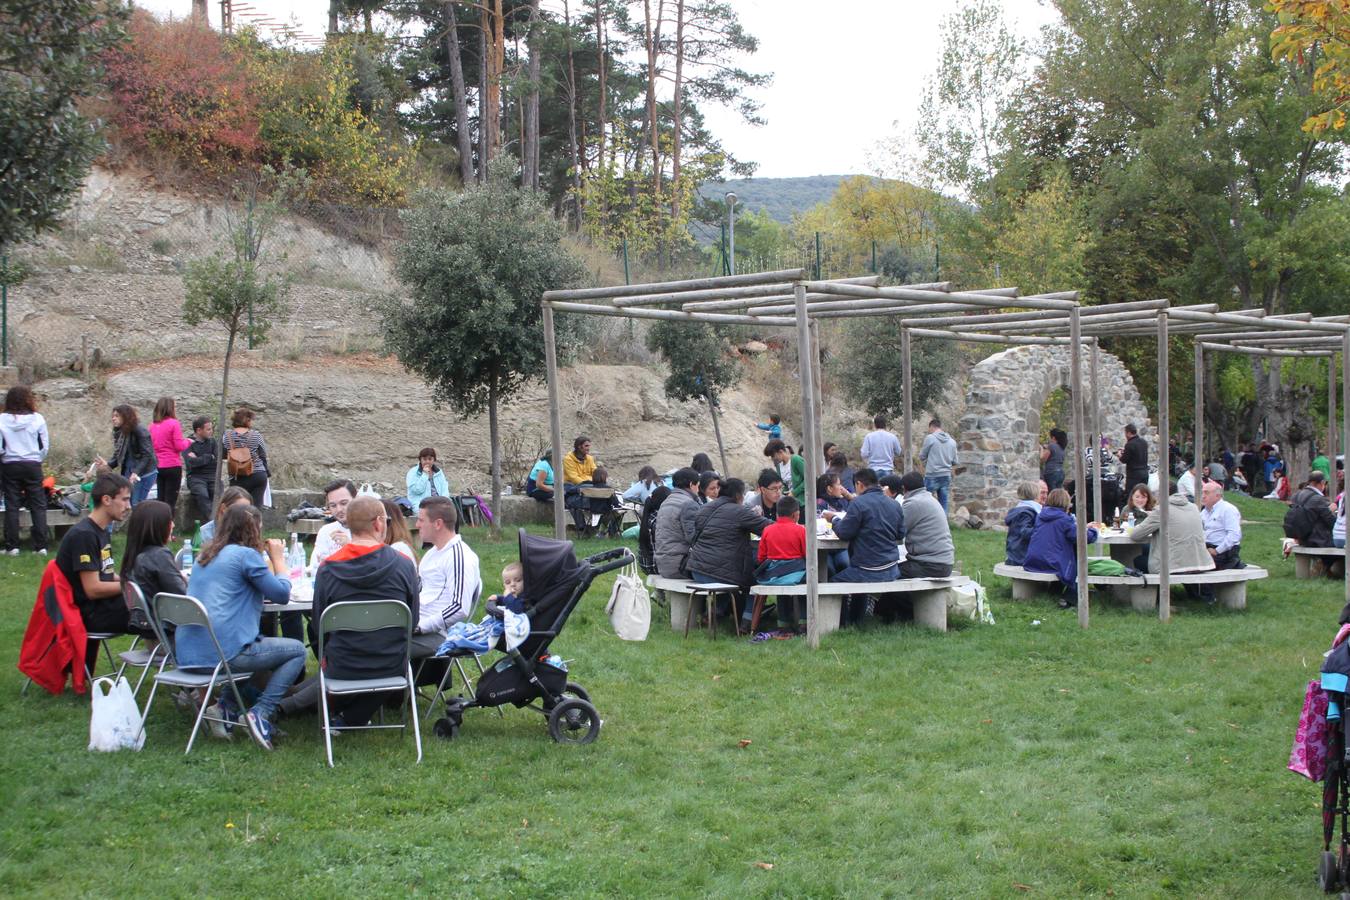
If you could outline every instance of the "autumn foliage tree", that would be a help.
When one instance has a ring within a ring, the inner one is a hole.
[[[1344,129],[1347,121],[1346,108],[1350,103],[1350,6],[1342,0],[1271,0],[1266,7],[1277,14],[1279,24],[1271,33],[1271,49],[1274,60],[1314,65],[1312,91],[1323,99],[1327,108],[1308,117],[1303,124],[1303,130],[1317,135]]]

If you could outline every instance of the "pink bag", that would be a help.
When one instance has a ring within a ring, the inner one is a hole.
[[[1290,770],[1315,782],[1321,782],[1326,772],[1328,729],[1327,714],[1328,698],[1317,680],[1308,682],[1305,698],[1288,764]]]

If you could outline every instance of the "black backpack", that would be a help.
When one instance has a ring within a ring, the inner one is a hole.
[[[1283,528],[1285,536],[1301,542],[1306,541],[1314,528],[1315,522],[1311,513],[1307,506],[1299,504],[1293,504],[1286,513],[1283,522]]]

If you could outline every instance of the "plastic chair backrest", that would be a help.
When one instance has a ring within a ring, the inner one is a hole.
[[[204,605],[197,599],[190,596],[161,592],[155,596],[151,619],[160,638],[165,638],[164,623],[175,626],[175,631],[186,626],[200,626],[205,628],[215,648],[217,656],[222,662],[226,660]],[[176,650],[173,664],[177,665]],[[173,648],[171,641],[164,645]]]
[[[323,647],[326,634],[337,631],[350,631],[367,632],[396,627],[406,630],[409,646],[414,622],[410,608],[402,601],[391,599],[369,601],[347,601],[335,603],[324,608],[319,620],[317,631],[318,639],[318,659],[323,660]]]

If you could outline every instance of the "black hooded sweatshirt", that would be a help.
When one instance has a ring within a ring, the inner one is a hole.
[[[321,565],[315,578],[313,620],[317,624],[325,607],[338,602],[365,602],[390,599],[402,601],[410,608],[414,624],[418,616],[419,581],[415,564],[401,553],[383,545],[373,548],[348,544]],[[401,675],[407,637],[403,630],[387,628],[371,632],[342,631],[326,635],[324,650],[324,671],[329,678],[371,678]]]

